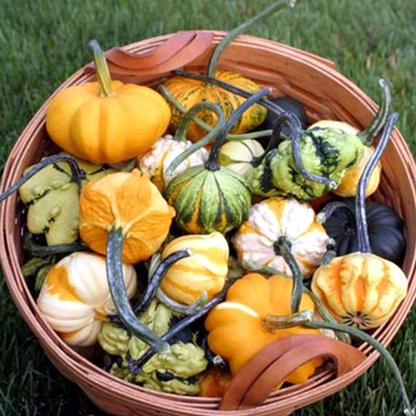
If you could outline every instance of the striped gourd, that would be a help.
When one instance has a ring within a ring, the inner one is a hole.
[[[225,167],[211,171],[203,165],[192,167],[175,177],[167,186],[164,195],[169,204],[173,206],[176,212],[175,222],[183,229],[189,233],[196,234],[206,234],[216,231],[225,233],[238,226],[245,220],[251,205],[251,192],[244,178],[240,175]]]
[[[228,91],[220,87],[205,81],[187,78],[177,75],[167,80],[164,84],[165,87],[178,103],[187,110],[191,109],[195,104],[202,102],[211,102],[218,105],[224,113],[225,118],[228,118],[246,99],[241,96]],[[239,134],[248,132],[261,124],[266,117],[267,113],[266,108],[259,104],[255,104],[246,110],[241,117],[233,126],[229,133]],[[227,71],[215,71],[216,78],[242,89],[249,93],[254,93],[260,90],[259,85],[238,73]],[[170,123],[170,127],[172,131],[176,131],[185,114],[180,109],[170,103],[172,113]],[[187,138],[192,141],[195,142],[202,138],[207,132],[192,121],[187,132]],[[214,112],[208,109],[199,112],[198,117],[210,126],[215,126],[219,119]]]

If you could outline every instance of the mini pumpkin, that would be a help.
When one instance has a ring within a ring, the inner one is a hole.
[[[116,312],[108,286],[106,270],[106,259],[101,255],[83,252],[75,252],[65,257],[53,266],[48,273],[44,281],[37,299],[37,304],[42,316],[63,339],[68,344],[74,346],[90,346],[95,344],[103,323],[108,320],[108,316]],[[127,295],[130,299],[135,293],[137,286],[137,277],[134,267],[130,265],[123,265],[123,277]]]
[[[301,203],[295,199],[274,197],[267,199],[253,205],[250,209],[247,220],[240,226],[231,241],[237,253],[240,264],[250,262],[271,267],[285,274],[292,275],[291,269],[281,254],[280,249],[277,243],[280,237],[285,237],[289,244],[292,253],[299,266],[303,277],[310,277],[314,271],[320,264],[327,250],[329,238],[323,226],[318,222],[314,211],[308,203]]]
[[[80,198],[80,235],[83,241],[93,250],[101,254],[106,254],[108,236],[110,228],[121,228],[124,237],[123,250],[123,262],[131,264],[146,260],[158,250],[167,236],[175,211],[164,199],[154,184],[152,184],[148,174],[142,175],[137,168],[130,172],[119,172],[113,173],[99,180],[89,183],[83,188]]]
[[[291,316],[291,297],[294,280],[277,275],[266,278],[257,273],[250,273],[238,280],[228,289],[225,302],[220,303],[209,312],[205,321],[205,327],[208,332],[208,343],[210,350],[224,358],[227,362],[233,375],[237,374],[242,367],[261,349],[275,340],[297,334],[314,334],[318,336],[322,336],[319,330],[305,328],[298,326],[282,329],[268,329],[267,323],[271,316]],[[292,373],[286,380],[291,383],[301,383],[306,381],[322,363],[320,359],[309,362]],[[300,301],[299,311],[314,310],[314,303],[307,294],[303,294]]]
[[[97,42],[93,40],[89,43],[94,53],[94,57],[98,82],[88,82],[84,84],[71,86],[57,93],[48,105],[46,112],[46,129],[51,139],[59,146],[70,154],[94,163],[118,163],[144,154],[167,129],[171,114],[169,107],[163,97],[157,92],[149,87],[124,83],[118,80],[111,81],[105,57]]]

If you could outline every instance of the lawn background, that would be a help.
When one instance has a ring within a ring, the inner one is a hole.
[[[134,42],[138,40],[187,29],[207,29],[230,30],[272,2],[264,0],[0,0],[0,43],[1,57],[0,86],[0,162],[2,166],[12,146],[35,112],[55,89],[76,70],[92,59],[86,43],[95,37],[105,49]],[[371,97],[377,101],[379,93],[377,81],[380,76],[386,78],[392,87],[393,108],[400,113],[398,126],[415,155],[416,67],[416,0],[300,0],[294,9],[268,18],[250,30],[250,34],[279,41],[325,57],[335,62],[340,72],[352,80]],[[62,378],[48,361],[35,338],[19,315],[9,295],[5,282],[0,279],[0,416],[72,415],[105,416],[94,407],[76,386]],[[380,359],[368,372],[344,391],[307,408],[295,412],[296,416],[327,415],[394,415],[400,413],[400,401],[398,391],[386,365]],[[415,352],[416,314],[412,311],[390,347],[391,351],[402,371],[410,396],[416,399]]]

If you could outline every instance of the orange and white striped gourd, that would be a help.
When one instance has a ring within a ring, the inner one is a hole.
[[[94,345],[103,324],[107,319],[108,315],[116,312],[108,287],[106,268],[106,258],[100,255],[84,252],[75,252],[63,258],[51,268],[44,281],[36,303],[42,316],[63,339],[68,345],[81,347]],[[137,276],[133,266],[123,264],[123,276],[127,293],[130,299],[136,291],[137,285]]]

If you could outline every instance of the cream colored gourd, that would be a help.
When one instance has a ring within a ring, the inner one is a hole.
[[[68,345],[80,347],[90,346],[95,344],[103,323],[108,320],[108,315],[116,312],[108,287],[105,256],[83,252],[75,252],[65,257],[52,267],[45,279],[38,297],[37,302],[41,315],[62,338]],[[136,291],[137,285],[137,277],[134,267],[130,265],[123,265],[123,276],[128,296],[132,297]]]
[[[141,157],[137,159],[137,165],[140,171],[144,174],[148,173],[151,180],[162,193],[172,179],[182,172],[193,166],[202,165],[207,161],[209,153],[207,149],[203,148],[197,150],[182,162],[178,167],[173,170],[171,174],[168,174],[167,169],[174,159],[190,147],[193,143],[187,140],[183,141],[175,140],[172,135],[165,135],[157,140],[150,150]]]
[[[288,275],[292,274],[289,266],[279,252],[277,241],[283,236],[291,247],[291,251],[299,266],[303,278],[309,277],[320,264],[327,249],[327,245],[330,240],[323,226],[317,222],[314,210],[309,204],[300,202],[295,199],[288,199],[275,197],[264,200],[252,206],[247,219],[240,227],[232,239],[233,244],[236,250],[240,264],[250,262],[265,266],[268,266]]]

